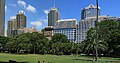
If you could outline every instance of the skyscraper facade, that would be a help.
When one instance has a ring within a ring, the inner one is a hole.
[[[79,22],[76,27],[76,41],[74,42],[78,43],[80,40],[79,35],[80,37],[80,22]]]
[[[70,42],[75,42],[76,38],[76,24],[77,20],[75,19],[67,19],[63,20],[59,20],[57,21],[55,26],[54,29],[54,34],[58,34],[57,33],[66,35],[68,38],[68,40],[72,41]]]
[[[82,9],[81,16],[81,22],[80,20],[79,24],[76,29],[77,29],[76,32],[76,42],[79,43],[77,42],[81,42],[85,40],[86,40],[87,32],[90,28],[94,28],[96,23],[97,9],[97,7],[92,4],[90,5],[89,6]],[[106,20],[117,20],[120,18],[108,16],[100,16],[100,7],[98,7],[98,11],[99,17],[98,18],[98,22]]]
[[[93,27],[94,28],[95,27],[95,23],[96,19],[94,18],[94,19],[92,18],[98,16],[97,15],[97,6],[95,6],[92,4],[89,5],[89,6],[82,9],[81,16],[81,20],[78,25],[76,29],[76,42],[81,42],[85,40],[86,38],[86,34],[89,29]],[[98,14],[100,17],[100,7],[98,7]]]
[[[97,16],[97,6],[95,6],[92,4],[89,5],[89,6],[82,9],[81,15],[81,19],[84,19],[88,17],[93,17]],[[100,15],[100,7],[98,7],[98,15]]]
[[[81,42],[85,40],[86,40],[87,32],[88,30],[95,27],[96,19],[96,17],[89,17],[85,19],[80,21],[79,24],[80,25],[76,28],[78,28],[78,32],[75,34],[77,34],[76,38],[76,42]],[[98,18],[98,22],[100,22],[106,20],[116,20],[120,19],[120,18],[109,16],[99,16]]]
[[[26,19],[25,12],[21,10],[22,11],[18,11],[20,12],[16,15],[17,25],[17,29],[25,28],[26,26]]]
[[[17,23],[16,19],[12,19],[8,21],[8,25],[7,29],[8,27],[7,32],[7,37],[16,35],[17,33]]]
[[[18,14],[17,14],[15,19],[10,19],[8,22],[7,36],[9,37],[10,36],[14,36],[18,34],[20,33],[18,32],[22,29],[25,29],[26,27],[26,19],[25,12],[21,10],[21,12],[20,10]]]
[[[0,36],[4,36],[4,32],[5,26],[4,27],[5,23],[5,0],[0,0]]]
[[[58,19],[59,21],[60,17],[59,10],[58,9],[54,7],[55,8],[51,8],[48,14],[48,26],[54,26],[57,21]]]

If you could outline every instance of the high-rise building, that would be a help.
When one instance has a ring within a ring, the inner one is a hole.
[[[25,12],[21,10],[21,12],[20,10],[18,14],[17,14],[15,19],[10,19],[8,22],[7,36],[9,37],[10,36],[14,36],[20,33],[18,33],[19,31],[19,29],[23,29],[26,28],[26,19]]]
[[[8,27],[7,32],[7,37],[16,35],[17,33],[17,23],[16,19],[12,19],[8,21],[8,25],[7,29]]]
[[[95,6],[92,4],[89,5],[89,6],[82,9],[81,15],[81,19],[84,19],[88,17],[93,17],[97,16],[97,6]],[[98,15],[100,15],[100,7],[98,7]]]
[[[81,16],[81,20],[78,25],[76,29],[76,42],[80,42],[86,39],[86,34],[89,29],[93,27],[95,27],[95,20],[97,19],[86,20],[89,18],[96,17],[97,15],[97,6],[95,6],[92,4],[89,5],[89,6],[82,9]],[[98,7],[98,14],[100,17],[100,7]]]
[[[87,7],[83,9],[82,8],[81,16],[81,20],[78,25],[76,29],[76,42],[79,43],[85,40],[86,40],[87,32],[90,28],[94,28],[96,23],[97,9],[97,7],[92,4]],[[98,7],[98,14],[99,14],[98,18],[98,22],[106,20],[116,20],[120,19],[120,18],[109,16],[100,16],[100,7]]]
[[[22,11],[18,11],[20,12],[16,15],[17,25],[17,29],[25,28],[26,26],[26,19],[25,12],[21,10]]]
[[[0,0],[0,36],[4,36],[5,23],[5,0]]]
[[[59,20],[60,19],[60,15],[58,9],[56,8],[51,8],[48,14],[48,26],[54,26],[58,19]]]
[[[96,19],[96,17],[89,17],[85,19],[80,21],[79,24],[78,28],[77,26],[78,29],[76,34],[77,34],[76,38],[76,42],[81,42],[85,40],[86,40],[87,32],[88,30],[95,27]],[[108,16],[99,16],[98,18],[98,22],[106,20],[116,20],[120,19],[120,18]]]
[[[54,29],[54,34],[57,34],[58,33],[66,35],[68,38],[68,40],[72,41],[70,42],[75,42],[76,38],[76,24],[77,20],[75,19],[67,19],[63,20],[59,20],[57,21],[55,26]]]
[[[78,43],[80,39],[79,37],[80,33],[80,27],[79,23],[80,25],[80,21],[76,26],[76,41],[74,42]]]

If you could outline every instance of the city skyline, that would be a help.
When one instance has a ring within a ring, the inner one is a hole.
[[[44,27],[47,26],[48,22],[47,18],[48,10],[53,7],[54,4],[52,3],[54,3],[53,0],[46,0],[42,1],[38,0],[34,1],[32,0],[26,1],[28,0],[6,0],[6,9],[5,13],[6,11],[5,24],[5,29],[6,27],[5,32],[7,28],[7,23],[11,17],[11,19],[16,17],[13,17],[20,11],[18,10],[22,10],[25,11],[25,15],[26,15],[28,19],[27,20],[27,27],[32,27],[33,25],[36,26],[37,29],[40,30]],[[91,0],[85,0],[87,1],[83,0],[79,1],[79,0],[70,1],[66,0],[67,1],[56,0],[56,8],[58,8],[60,13],[60,17],[61,15],[60,19],[66,19],[73,18],[77,19],[78,23],[80,21],[81,17],[81,9],[92,4],[96,5],[94,0],[90,1]],[[113,0],[109,1],[105,1],[101,0],[99,3],[99,5],[101,8],[101,15],[107,15],[119,17],[120,16],[119,13],[116,12],[120,10],[119,9],[117,10],[116,11],[116,7],[119,7],[117,6],[116,5],[119,4],[118,1],[119,0],[115,1]],[[115,3],[117,4],[115,5],[113,4],[109,4],[111,3]],[[75,4],[73,5],[70,4]],[[109,9],[111,10],[108,10]]]

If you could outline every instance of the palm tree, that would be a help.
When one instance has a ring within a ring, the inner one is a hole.
[[[98,57],[98,51],[105,51],[107,48],[107,43],[103,41],[105,40],[99,38],[98,40],[97,37],[97,30],[92,28],[92,29],[89,30],[87,34],[89,34],[87,36],[87,40],[86,40],[84,48],[86,52],[87,51],[88,52],[93,51],[93,57],[95,54],[95,61],[97,61],[97,59],[96,54]],[[94,61],[94,56],[93,59]]]
[[[97,10],[96,22],[96,26],[97,30],[99,30],[99,26],[97,26],[98,22],[98,0],[96,0]],[[96,49],[96,60],[97,62],[98,52],[97,47]],[[98,41],[98,33],[96,31],[96,38]],[[96,43],[96,44],[98,48],[98,43]]]

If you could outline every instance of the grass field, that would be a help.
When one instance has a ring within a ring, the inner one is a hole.
[[[4,61],[8,62],[10,60],[15,60],[19,62],[24,62],[33,63],[37,63],[39,61],[45,61],[45,63],[51,62],[54,63],[120,63],[119,60],[120,62],[120,58],[115,58],[105,57],[99,58],[99,61],[97,62],[87,61],[79,60],[75,60],[77,57],[78,56],[72,55],[64,55],[60,56],[54,55],[44,55],[30,54],[23,55],[19,54],[14,54],[0,53],[0,61]],[[78,57],[80,59],[93,59],[91,57],[81,56]],[[108,62],[110,61],[119,61],[117,62]]]

